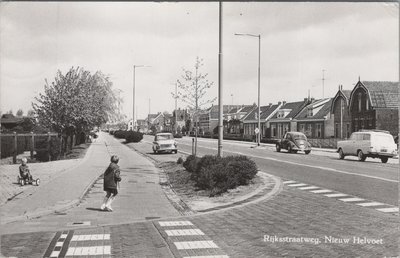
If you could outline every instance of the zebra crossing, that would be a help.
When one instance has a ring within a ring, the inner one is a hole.
[[[179,257],[190,258],[228,258],[229,256],[223,253],[223,252],[214,241],[210,239],[199,229],[190,221],[159,221],[158,224],[161,235],[177,249]]]
[[[330,198],[334,198],[340,201],[347,203],[351,203],[362,207],[371,208],[381,212],[395,215],[399,215],[399,207],[379,202],[372,201],[361,198],[354,196],[342,193],[336,191],[313,185],[310,185],[292,180],[284,181],[283,182],[284,185],[299,190],[305,191],[316,194],[320,194],[326,197]]]

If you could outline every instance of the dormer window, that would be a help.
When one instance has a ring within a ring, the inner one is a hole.
[[[313,115],[313,109],[312,108],[308,108],[307,111],[307,117],[312,117]]]

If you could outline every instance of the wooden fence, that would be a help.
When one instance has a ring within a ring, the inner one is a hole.
[[[13,133],[11,134],[0,134],[1,140],[1,147],[0,154],[2,158],[13,156],[13,163],[15,164],[17,160],[16,158],[18,154],[20,154],[28,150],[30,151],[30,156],[33,160],[35,150],[37,150],[36,145],[37,147],[38,141],[41,139],[47,142],[47,150],[50,150],[50,145],[51,137],[59,137],[57,133],[38,134],[32,133],[20,133],[22,134]],[[62,144],[60,144],[60,153],[61,149]],[[11,138],[13,140],[7,140]],[[50,154],[49,157],[50,160]],[[62,141],[62,136],[61,139]]]

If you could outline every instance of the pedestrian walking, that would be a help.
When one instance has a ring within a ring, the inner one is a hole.
[[[111,162],[110,164],[104,173],[104,191],[106,191],[106,195],[101,206],[101,210],[113,211],[111,205],[115,198],[118,193],[118,188],[120,180],[121,181],[119,165],[118,167],[117,163],[119,162],[119,158],[116,154],[111,157]]]

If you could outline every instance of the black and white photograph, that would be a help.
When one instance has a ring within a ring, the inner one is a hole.
[[[399,257],[399,26],[399,1],[117,1],[1,1],[0,6],[0,115],[1,119],[0,200],[0,257],[9,258],[64,257],[193,258],[370,257],[389,258]]]

